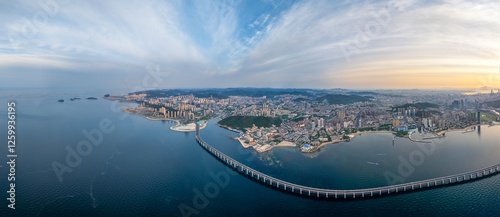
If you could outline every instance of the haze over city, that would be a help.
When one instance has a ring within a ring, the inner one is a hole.
[[[295,87],[364,89],[375,88],[457,88],[500,87],[500,13],[500,3],[493,1],[476,1],[472,2],[457,0],[435,1],[299,1],[197,1],[133,1],[126,4],[114,1],[27,1],[4,1],[0,3],[0,72],[5,78],[0,83],[3,87],[81,87],[91,85],[97,87],[132,87],[146,75],[148,66],[158,67],[163,79],[158,88],[199,87]]]

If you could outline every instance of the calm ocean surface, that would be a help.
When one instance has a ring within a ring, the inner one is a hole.
[[[17,138],[16,211],[8,210],[5,198],[0,209],[0,216],[182,216],[179,206],[192,208],[200,216],[423,216],[500,216],[500,175],[465,184],[387,197],[352,201],[322,201],[299,197],[271,189],[238,174],[229,176],[228,184],[216,192],[213,187],[216,182],[210,174],[227,174],[226,166],[207,153],[195,142],[194,133],[181,133],[168,130],[174,122],[154,121],[122,113],[117,107],[134,104],[115,103],[101,98],[105,93],[122,94],[127,92],[113,91],[86,91],[0,90],[0,136],[2,141],[6,141],[7,124],[7,102],[15,99],[17,111]],[[465,172],[500,163],[500,126],[492,127],[482,126],[480,130],[468,133],[456,132],[448,133],[446,138],[434,141],[435,151],[422,155],[421,164],[413,167],[412,173],[403,177],[398,171],[398,166],[413,153],[423,153],[417,144],[402,138],[396,138],[393,146],[392,135],[385,133],[360,135],[350,142],[325,146],[319,153],[302,154],[295,148],[276,148],[270,152],[259,154],[251,149],[243,149],[237,141],[230,139],[237,134],[218,127],[215,119],[200,133],[204,140],[240,162],[268,174],[290,182],[315,187],[338,189],[351,189],[384,186],[389,184],[384,174],[396,174],[408,182]],[[111,133],[103,133],[102,142],[93,148],[71,172],[64,173],[60,183],[51,165],[54,161],[65,164],[68,148],[75,150],[79,142],[89,139],[81,132],[97,129],[101,120],[110,120],[114,129]],[[203,192],[208,187],[214,196],[204,201],[203,208],[192,203],[197,191]],[[7,164],[2,162],[0,169],[1,181],[7,178]],[[0,150],[0,159],[6,163],[6,142]],[[7,183],[2,181],[1,190],[7,198]],[[83,100],[68,101],[73,97],[79,97]],[[99,100],[85,100],[93,95]],[[65,103],[58,103],[57,99],[64,99]]]

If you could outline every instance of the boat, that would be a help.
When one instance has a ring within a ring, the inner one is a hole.
[[[367,164],[376,165],[378,166],[380,164],[372,162],[367,162]]]

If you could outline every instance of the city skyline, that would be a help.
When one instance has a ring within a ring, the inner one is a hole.
[[[500,3],[491,2],[443,1],[418,2],[414,1],[352,1],[226,1],[204,2],[180,1],[131,1],[126,3],[108,2],[86,2],[48,0],[37,2],[21,1],[14,4],[0,3],[1,30],[0,47],[0,73],[6,78],[0,84],[4,87],[133,87],[139,84],[153,67],[162,78],[155,88],[226,87],[324,88],[369,89],[452,89],[490,87],[496,90],[500,85],[500,43],[499,16]]]

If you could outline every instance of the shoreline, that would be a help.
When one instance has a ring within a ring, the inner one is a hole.
[[[178,132],[195,132],[196,130],[196,123],[180,124],[180,122],[176,122],[179,124],[170,127],[170,130]],[[201,130],[205,128],[207,126],[208,122],[208,120],[205,120],[203,124],[201,124],[199,129]],[[186,128],[181,128],[184,127]]]
[[[380,131],[364,131],[354,133],[346,135],[351,139],[336,139],[332,141],[322,143],[311,150],[305,151],[300,150],[300,152],[306,153],[310,153],[317,152],[321,148],[331,144],[336,144],[349,141],[360,135],[365,134],[390,133],[388,134],[394,135],[394,132],[385,130]],[[257,145],[250,145],[246,143],[238,137],[234,138],[240,143],[240,145],[246,149],[251,147],[255,150],[260,153],[264,152],[269,151],[276,147],[296,147],[295,143],[287,141],[283,141],[276,145],[272,146],[267,144],[263,145],[255,144]],[[437,138],[442,138],[446,136],[439,136],[427,138],[423,138],[422,140],[418,140],[410,137],[417,130],[413,130],[406,136],[401,138],[406,138],[413,142],[424,143],[433,143],[430,141],[424,141],[424,139],[429,139],[429,140]],[[471,127],[478,126],[478,124],[474,124],[461,129],[451,129],[438,132],[432,134],[441,134],[451,132],[468,131]],[[240,132],[240,131],[221,125],[217,124],[218,126],[231,131],[236,132]],[[484,125],[490,126],[491,125],[485,124],[479,124]]]
[[[216,125],[227,130],[232,131],[238,133],[244,132],[237,129],[234,129],[230,127],[216,123],[218,124]]]
[[[252,148],[258,152],[261,153],[272,150],[273,149],[277,147],[296,147],[296,144],[292,142],[287,141],[283,141],[273,146],[268,144],[260,145],[259,144],[253,145],[248,144],[240,138],[238,137],[234,138],[239,142],[242,147],[246,149],[251,147]],[[259,147],[256,147],[257,146]]]
[[[190,123],[182,125],[179,120],[167,118],[155,118],[146,116],[141,114],[135,113],[131,111],[127,110],[130,108],[122,108],[121,110],[129,114],[134,115],[145,118],[152,121],[171,121],[176,122],[176,125],[170,127],[169,129],[176,132],[192,132],[196,131],[195,127],[194,123]],[[204,129],[207,125],[209,120],[205,120],[204,123],[205,124],[200,125],[200,130]],[[175,129],[184,126],[191,125],[189,124],[193,124],[194,126],[184,129]]]
[[[394,134],[390,131],[382,130],[379,130],[375,131],[364,131],[353,133],[346,135],[350,137],[347,141],[347,139],[336,139],[328,142],[324,142],[317,146],[317,148],[309,152],[314,152],[327,145],[340,143],[343,142],[347,142],[353,139],[357,136],[359,136],[365,134],[370,134],[383,133],[387,133]]]

